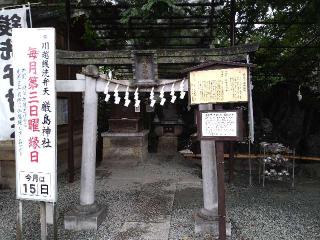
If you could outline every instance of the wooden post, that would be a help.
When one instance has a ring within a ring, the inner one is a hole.
[[[229,160],[228,167],[229,175],[228,182],[231,183],[233,181],[234,177],[234,165],[235,161],[234,152],[234,144],[235,146],[234,142],[230,142],[229,145],[229,157],[228,162]]]
[[[23,232],[22,215],[22,200],[18,200],[18,204],[17,219],[17,224],[16,228],[17,226],[16,239],[18,240],[22,240],[23,238]]]
[[[53,239],[56,240],[58,239],[57,234],[57,227],[56,212],[56,205],[54,201],[53,206]]]
[[[251,153],[251,141],[249,137],[248,143],[249,157],[249,186],[252,186],[252,163],[251,158],[252,160]]]
[[[231,9],[230,16],[230,40],[231,46],[234,46],[235,44],[235,17],[236,13],[235,8],[235,0],[231,0],[230,5],[230,11]]]
[[[68,164],[69,182],[74,182],[74,98],[74,94],[69,92],[68,97]],[[66,16],[66,49],[70,51],[70,0],[66,0],[65,4]],[[68,66],[67,69],[67,74],[69,80],[71,77],[70,70],[70,66]]]
[[[46,207],[45,202],[41,201],[40,204],[40,216],[41,232],[41,240],[46,240],[47,238],[47,232],[46,215]]]
[[[74,109],[73,104],[74,106],[73,99],[74,101],[73,93],[69,93],[68,96],[68,174],[68,179],[70,183],[74,182],[74,135]]]
[[[294,159],[293,157],[292,170],[292,189],[296,188],[295,187],[295,148],[293,151],[293,155]]]
[[[216,150],[217,168],[218,188],[218,205],[219,225],[219,239],[221,240],[225,240],[226,238],[226,217],[225,200],[225,196],[224,175],[224,147],[223,145],[224,143],[220,141],[216,141]],[[222,105],[217,105],[215,105],[215,110],[220,110],[222,109]]]

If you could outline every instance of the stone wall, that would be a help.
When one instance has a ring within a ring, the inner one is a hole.
[[[15,161],[14,140],[10,141],[1,141],[0,144],[0,188],[15,188]],[[59,126],[58,129],[57,157],[58,174],[68,171],[68,137],[66,129],[67,129],[67,125],[63,126]],[[82,139],[82,130],[79,126],[74,134],[74,163],[75,169],[80,168],[81,164]]]
[[[100,167],[128,167],[133,166],[145,160],[147,156],[148,152],[148,130],[144,130],[136,133],[110,133],[108,132],[102,133],[103,141],[103,158]]]

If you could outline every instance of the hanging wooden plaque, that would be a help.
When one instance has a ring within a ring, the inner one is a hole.
[[[198,104],[217,103],[240,102],[248,102],[248,71],[247,67],[236,67],[234,68],[213,69],[207,70],[191,71],[189,77],[189,100],[191,105]]]

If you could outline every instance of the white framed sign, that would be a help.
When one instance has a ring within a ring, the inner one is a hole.
[[[16,193],[18,199],[34,200],[50,202],[55,202],[57,198],[56,153],[56,93],[55,89],[56,73],[55,44],[55,28],[26,28],[24,29],[13,29],[12,34],[13,58],[14,91],[15,115],[15,142],[16,164]]]
[[[231,141],[238,141],[242,139],[242,112],[239,110],[210,110],[206,111],[199,111],[198,118],[198,136],[200,136],[200,139],[208,139],[226,141],[230,140]]]

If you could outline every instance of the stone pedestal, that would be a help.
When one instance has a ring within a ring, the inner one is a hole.
[[[100,225],[105,218],[107,212],[105,207],[98,206],[95,204],[91,204],[93,205],[80,205],[66,214],[64,217],[64,225],[65,229],[72,230],[97,230],[99,225]]]
[[[157,118],[153,123],[154,127],[154,131],[155,133],[158,137],[158,144],[157,149],[159,153],[162,153],[170,155],[172,154],[176,154],[178,149],[178,136],[182,134],[183,128],[183,123],[180,119],[174,120],[167,120],[159,121]]]
[[[158,152],[164,153],[165,154],[175,154],[177,153],[178,145],[178,137],[176,136],[160,136],[158,140],[158,147],[157,145]]]
[[[9,188],[14,189],[15,187],[15,146],[14,141],[8,140],[10,141],[0,141],[0,189],[5,188],[3,189]]]
[[[215,236],[219,236],[219,220],[217,215],[204,209],[201,209],[200,211],[194,214],[195,228],[195,233],[203,233],[203,234],[207,233],[211,234]],[[231,236],[231,223],[228,221],[226,221],[226,236],[229,237]]]
[[[148,130],[144,130],[139,132],[130,132],[126,133],[118,132],[108,132],[102,133],[103,141],[103,159],[100,167],[122,167],[133,166],[145,160],[147,156],[148,152]]]

